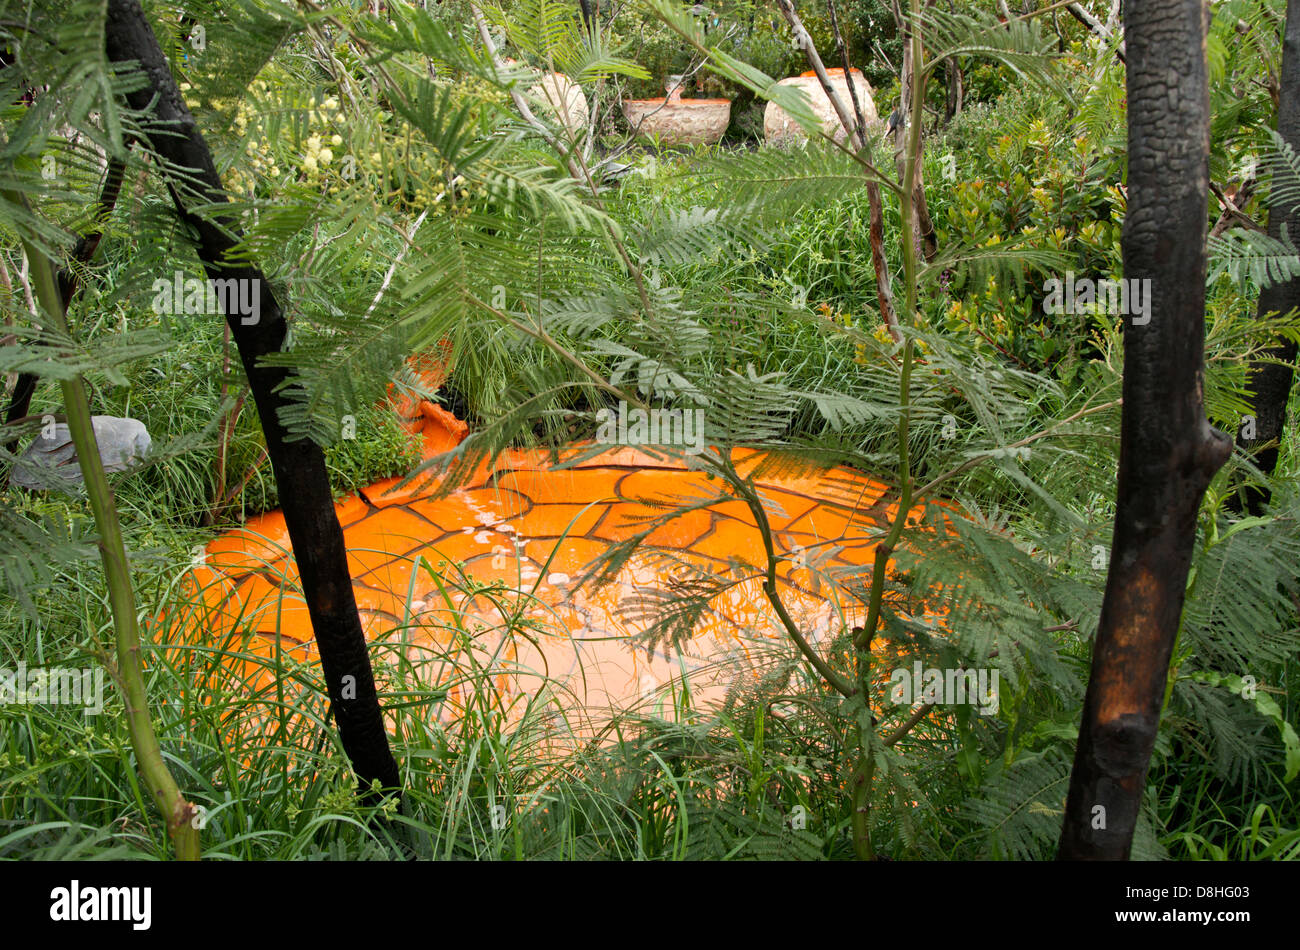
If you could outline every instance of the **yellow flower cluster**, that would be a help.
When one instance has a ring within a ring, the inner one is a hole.
[[[895,342],[888,325],[881,321],[872,332],[873,338],[882,345],[893,346]],[[855,353],[854,362],[860,365],[867,365],[869,358],[869,352],[867,344],[860,342],[855,345]],[[914,340],[917,353],[923,357],[931,352],[929,347],[924,340]]]
[[[259,179],[264,176],[277,177],[280,171],[269,142],[264,137],[259,140],[250,139],[245,146],[245,156],[249,163],[247,167],[232,166],[223,175],[224,184],[232,193],[246,193],[251,191]],[[193,113],[206,105],[220,112],[228,110],[232,103],[222,99],[205,102],[199,98],[192,84],[187,81],[179,83],[179,88],[185,98],[186,104]],[[247,133],[251,122],[256,122],[256,111],[248,101],[242,99],[234,103],[233,128],[243,138]],[[258,80],[250,88],[254,93],[265,94],[266,82]]]
[[[956,324],[965,324],[968,332],[973,334],[977,332],[977,325],[980,315],[979,309],[963,301],[955,300],[949,307],[945,314],[950,326]],[[1011,328],[1003,313],[997,310],[986,311],[989,325],[997,335],[1011,336]],[[922,352],[927,352],[923,341],[918,341],[918,345]],[[986,295],[987,299],[993,302],[992,295]]]
[[[328,144],[323,140],[321,134],[312,134],[305,141],[306,151],[302,163],[302,167],[309,177],[326,169],[333,163],[335,157],[333,149],[343,144],[343,137],[337,133],[329,135]]]
[[[334,192],[340,189],[340,181],[335,172],[336,149],[341,148],[344,143],[343,137],[332,128],[339,109],[339,101],[332,96],[325,99],[318,108],[310,110],[308,114],[308,135],[304,143],[304,151],[299,166],[306,182],[314,186],[325,184],[327,191]]]
[[[269,176],[274,178],[279,176],[280,170],[275,157],[271,152],[269,141],[264,136],[258,140],[251,139],[246,143],[245,152],[256,176]],[[237,109],[234,125],[237,132],[242,136],[246,134],[250,116],[254,115],[251,105],[242,100]]]
[[[281,178],[285,171],[293,179],[327,194],[336,194],[358,178],[367,183],[378,200],[441,213],[467,211],[471,197],[485,188],[470,182],[423,141],[392,134],[389,124],[391,114],[380,111],[344,126],[339,100],[333,96],[305,103],[286,101],[278,112],[296,112],[307,121],[298,150],[272,132],[265,119],[267,102],[285,98],[281,90],[286,85],[273,78],[253,81],[247,95],[231,101],[201,100],[194,85],[184,81],[180,87],[191,110],[207,109],[225,113],[230,118],[231,129],[243,143],[243,154],[222,175],[232,193],[251,194],[259,182]],[[469,100],[477,111],[491,107],[490,99],[502,97],[500,92],[487,84],[467,81],[453,86],[454,98]]]
[[[824,302],[818,305],[817,309],[820,314],[832,323],[848,327],[853,326],[853,319],[851,315],[845,312],[835,311],[829,303]]]

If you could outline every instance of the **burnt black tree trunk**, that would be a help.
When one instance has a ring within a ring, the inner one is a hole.
[[[262,273],[252,265],[229,262],[228,254],[240,236],[235,216],[192,213],[189,208],[227,203],[212,157],[182,97],[138,0],[109,0],[106,27],[108,59],[117,63],[138,62],[148,84],[127,97],[132,108],[153,113],[142,134],[160,162],[180,218],[197,234],[197,251],[209,279],[255,281],[260,293],[259,320],[246,326],[240,314],[227,314],[227,323],[238,348],[262,426],[320,655],[333,713],[344,749],[359,779],[365,800],[376,801],[370,790],[373,783],[389,790],[400,786],[398,766],[390,750],[346,560],[344,537],[335,512],[322,449],[308,438],[290,441],[276,411],[285,403],[279,391],[289,375],[287,368],[260,366],[262,356],[283,351],[288,327],[283,312]]]
[[[1125,4],[1124,23],[1127,44],[1128,208],[1121,243],[1126,280],[1149,280],[1149,313],[1126,319],[1122,425],[1115,522],[1109,569],[1058,852],[1060,859],[1127,860],[1159,722],[1171,654],[1181,615],[1200,502],[1211,479],[1231,453],[1231,439],[1210,426],[1204,414],[1202,387],[1208,191],[1209,108],[1203,0],[1147,0]]]
[[[1255,465],[1266,475],[1271,475],[1276,467],[1287,407],[1293,383],[1293,365],[1298,354],[1295,341],[1282,341],[1267,353],[1267,358],[1252,362],[1248,377],[1254,420],[1254,438],[1245,439],[1245,427],[1238,429],[1238,445],[1254,458]],[[1288,2],[1282,53],[1280,89],[1277,119],[1277,132],[1294,149],[1300,153],[1300,1]],[[1262,319],[1272,312],[1284,314],[1300,306],[1300,279],[1293,278],[1262,289],[1259,297],[1257,314]],[[1300,235],[1300,209],[1275,206],[1269,212],[1268,233],[1275,238],[1280,237],[1283,224],[1293,241]],[[1264,486],[1247,486],[1242,489],[1245,510],[1252,515],[1260,515],[1270,500],[1270,490]],[[1229,503],[1239,511],[1243,505],[1234,495]]]
[[[591,3],[591,0],[579,0],[579,7],[582,23],[586,32],[594,38],[597,31],[597,26]]]

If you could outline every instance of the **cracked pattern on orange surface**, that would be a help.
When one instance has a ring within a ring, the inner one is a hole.
[[[721,500],[657,525],[611,582],[600,587],[575,583],[597,556],[643,530],[670,505],[718,495],[720,483],[677,461],[616,447],[564,470],[549,468],[543,451],[509,450],[460,489],[438,498],[428,480],[385,479],[337,503],[362,624],[368,638],[391,647],[375,655],[378,678],[395,655],[441,664],[434,677],[446,683],[456,662],[447,660],[458,628],[507,693],[528,694],[545,680],[565,690],[588,710],[628,708],[688,672],[697,698],[717,693],[760,654],[763,641],[784,637],[760,586],[766,556],[750,510],[741,500]],[[816,473],[755,478],[772,527],[781,596],[810,641],[822,644],[863,615],[846,585],[865,580],[892,509],[885,501],[887,487],[847,468]],[[282,514],[271,511],[212,541],[186,580],[201,589],[202,615],[180,622],[213,645],[229,642],[233,631],[252,635],[243,650],[268,657],[278,648],[302,660],[315,658],[312,634]],[[710,593],[689,642],[679,651],[637,649],[630,640],[646,623],[632,607],[699,574],[734,577],[735,585]],[[467,434],[464,423],[427,400],[413,407],[409,400],[398,407],[430,456],[452,448]],[[754,471],[765,458],[761,452],[737,449],[732,455],[741,474]],[[532,636],[504,638],[511,612]],[[269,671],[250,664],[246,681],[264,685]],[[500,585],[487,593],[477,585]]]

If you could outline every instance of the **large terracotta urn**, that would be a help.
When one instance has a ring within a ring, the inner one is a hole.
[[[814,72],[810,71],[779,81],[778,86],[798,88],[804,91],[814,112],[820,119],[824,130],[842,141],[845,132],[832,104]],[[768,144],[797,144],[807,140],[808,135],[794,119],[774,102],[768,102],[764,115],[764,132]],[[878,121],[878,114],[872,98],[872,90],[860,71],[852,69],[852,80],[864,121],[869,125]],[[843,68],[833,68],[826,70],[831,86],[840,100],[851,113],[853,108]]]
[[[537,112],[559,123],[571,133],[576,133],[586,129],[589,119],[589,107],[580,86],[561,72],[543,74],[542,80],[528,90],[527,96]]]
[[[681,94],[681,76],[669,77],[665,98],[640,100],[624,100],[622,104],[625,117],[638,136],[647,140],[656,140],[665,145],[715,144],[721,140],[730,122],[731,101],[727,99],[682,99]]]

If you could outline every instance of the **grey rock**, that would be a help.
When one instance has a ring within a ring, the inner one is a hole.
[[[57,423],[51,437],[42,434],[30,444],[15,463],[10,479],[12,485],[32,490],[51,489],[68,492],[72,486],[83,484],[84,480],[67,424]],[[136,419],[94,415],[92,422],[105,472],[119,472],[128,469],[144,457],[151,447],[151,438],[144,424]]]

